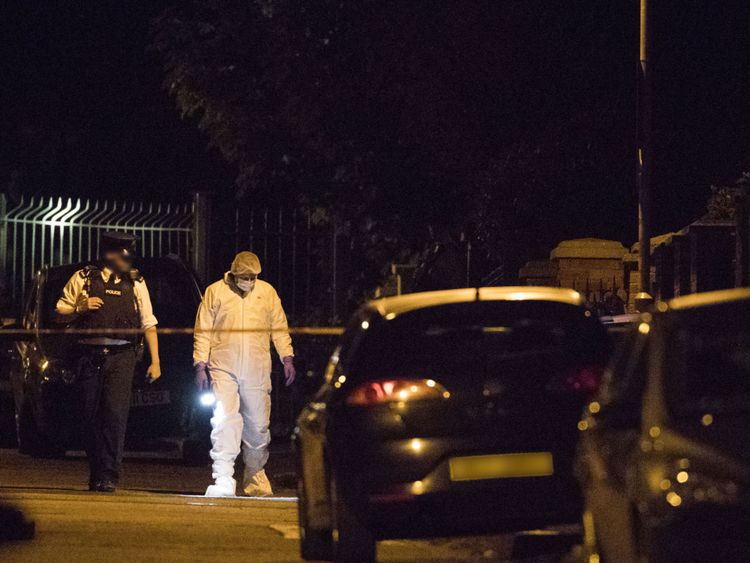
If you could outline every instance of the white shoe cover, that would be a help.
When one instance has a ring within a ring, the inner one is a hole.
[[[262,469],[252,476],[245,479],[245,485],[243,491],[246,496],[259,497],[265,497],[274,496],[270,482],[267,477],[265,470]]]
[[[232,497],[236,495],[236,482],[233,478],[224,476],[216,478],[216,482],[208,487],[205,493],[205,497]]]

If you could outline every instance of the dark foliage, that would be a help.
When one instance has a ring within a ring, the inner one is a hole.
[[[616,60],[629,38],[623,28],[610,25],[624,14],[614,9],[568,13],[564,7],[541,1],[511,2],[380,2],[273,0],[252,2],[198,0],[181,3],[163,13],[153,24],[153,45],[162,57],[166,71],[165,83],[184,115],[192,117],[238,171],[236,182],[237,199],[254,203],[289,202],[319,206],[344,220],[344,230],[360,250],[363,283],[393,260],[404,261],[417,255],[428,256],[430,245],[472,241],[477,254],[476,278],[503,264],[510,277],[524,255],[542,252],[559,236],[578,236],[593,224],[614,235],[624,220],[605,216],[626,209],[632,170],[628,162],[632,105],[627,60]],[[606,214],[584,223],[580,215],[597,207]],[[623,88],[612,89],[613,77]]]

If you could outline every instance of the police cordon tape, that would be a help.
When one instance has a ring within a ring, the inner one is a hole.
[[[344,327],[294,327],[273,329],[265,328],[219,329],[170,328],[163,328],[155,327],[158,335],[191,335],[197,333],[270,333],[280,332],[295,335],[334,336],[341,335],[344,331]],[[115,335],[143,335],[143,329],[112,329],[98,328],[94,329],[72,328],[38,328],[34,329],[10,328],[8,329],[0,329],[0,339],[9,339],[48,335],[98,336]]]

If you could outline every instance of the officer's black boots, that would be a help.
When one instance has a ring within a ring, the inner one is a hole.
[[[99,483],[98,488],[99,492],[109,493],[113,493],[116,489],[116,485],[113,481],[109,480],[104,480]]]
[[[116,485],[114,481],[108,480],[104,480],[100,481],[89,483],[89,491],[96,492],[113,493],[116,489]]]

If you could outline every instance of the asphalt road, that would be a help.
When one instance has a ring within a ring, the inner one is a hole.
[[[188,467],[164,461],[126,461],[120,490],[112,495],[86,492],[86,462],[78,457],[55,460],[35,460],[7,449],[0,451],[0,499],[22,509],[38,525],[34,540],[0,544],[0,560],[5,562],[106,561],[110,562],[159,561],[298,561],[298,533],[296,525],[296,500],[289,486],[288,455],[281,451],[272,452],[269,473],[276,487],[276,497],[269,499],[207,499],[201,496],[210,476],[209,467]],[[512,539],[499,536],[426,541],[389,541],[379,543],[378,552],[380,561],[438,561],[507,560]]]

